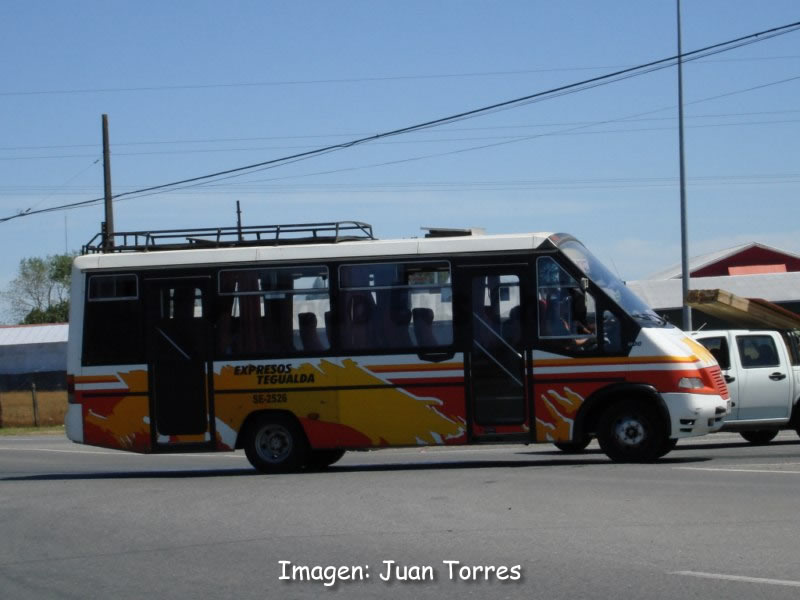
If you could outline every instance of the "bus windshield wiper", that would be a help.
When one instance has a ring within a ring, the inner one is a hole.
[[[648,313],[636,312],[631,314],[634,318],[641,319],[647,321],[658,323],[660,325],[666,325],[667,321],[662,317],[654,313]]]

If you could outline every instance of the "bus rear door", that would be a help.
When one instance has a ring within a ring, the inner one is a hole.
[[[149,359],[150,410],[153,448],[157,450],[184,444],[211,444],[214,438],[213,423],[213,410],[209,392],[209,379],[213,329],[209,317],[211,279],[207,277],[145,279],[145,285],[147,354]]]

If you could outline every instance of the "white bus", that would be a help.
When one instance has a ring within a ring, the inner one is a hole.
[[[565,234],[480,235],[470,231],[432,230],[425,238],[377,240],[366,223],[340,223],[117,234],[111,252],[90,243],[73,265],[68,356],[69,407],[66,419],[67,437],[76,442],[143,453],[244,450],[253,467],[267,473],[327,467],[349,450],[403,446],[549,442],[566,451],[582,451],[593,437],[612,461],[652,461],[671,451],[678,439],[718,431],[727,412],[728,392],[717,364],[707,350],[655,314],[577,240]]]

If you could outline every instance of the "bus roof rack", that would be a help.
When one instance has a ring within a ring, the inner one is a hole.
[[[210,248],[224,248],[254,246],[270,246],[293,245],[313,243],[336,243],[345,241],[368,240],[375,240],[371,224],[355,221],[338,222],[252,226],[160,230],[127,232],[115,232],[107,245],[104,233],[98,233],[82,249],[83,254],[111,252],[137,252]]]

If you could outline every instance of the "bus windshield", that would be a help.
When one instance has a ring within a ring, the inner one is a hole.
[[[667,325],[667,321],[656,313],[615,275],[579,242],[570,240],[559,245],[564,254],[592,281],[597,285],[613,300],[642,326],[649,327],[663,327]]]

